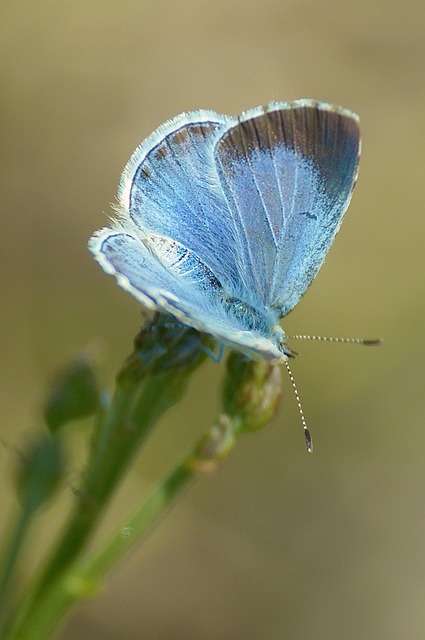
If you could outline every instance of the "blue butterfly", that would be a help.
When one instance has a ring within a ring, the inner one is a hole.
[[[219,343],[271,361],[285,361],[290,353],[279,320],[294,308],[320,269],[348,206],[357,177],[360,148],[359,120],[357,115],[340,107],[310,100],[298,100],[291,103],[279,102],[248,110],[236,118],[205,110],[184,113],[164,123],[136,149],[123,172],[118,193],[117,219],[110,228],[101,229],[90,240],[89,249],[105,271],[115,276],[119,285],[149,309],[169,313],[179,321],[216,338]]]

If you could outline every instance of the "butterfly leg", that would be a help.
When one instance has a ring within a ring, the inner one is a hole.
[[[208,347],[204,345],[201,346],[201,348],[216,364],[220,363],[223,357],[224,350],[224,346],[223,343],[219,343],[219,350],[217,355]]]

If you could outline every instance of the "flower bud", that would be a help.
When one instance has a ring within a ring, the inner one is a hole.
[[[65,424],[70,421],[85,418],[95,413],[100,406],[101,400],[99,387],[91,363],[86,355],[81,355],[58,373],[53,381],[45,406],[45,417],[47,425],[51,432],[55,432]]]
[[[37,509],[51,498],[59,486],[62,477],[64,472],[64,464],[62,452],[58,439],[44,436],[30,445],[26,452],[22,454],[16,476],[16,486],[19,498],[23,508],[32,511]]]
[[[202,475],[209,475],[217,471],[234,446],[235,440],[232,423],[228,416],[222,414],[217,421],[210,427],[205,435],[200,441],[186,464],[192,472]]]
[[[224,384],[223,395],[223,410],[231,417],[237,417],[240,421],[240,431],[253,431],[264,427],[276,414],[279,404],[281,393],[281,377],[279,365],[262,360],[254,360],[234,350],[229,356],[227,366],[227,373]]]

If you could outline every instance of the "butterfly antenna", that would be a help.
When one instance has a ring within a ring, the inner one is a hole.
[[[300,398],[295,381],[287,360],[285,360],[285,364],[292,386],[294,391],[299,412],[301,419],[307,451],[310,453],[313,451],[313,445],[311,436],[309,431],[307,425],[302,407]]]
[[[325,342],[344,343],[357,344],[365,346],[376,346],[382,344],[383,340],[380,338],[374,339],[352,338],[327,337],[311,335],[292,335],[287,338],[296,339],[302,339],[320,341]]]

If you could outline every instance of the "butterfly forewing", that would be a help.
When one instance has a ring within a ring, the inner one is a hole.
[[[322,264],[347,208],[356,177],[360,142],[357,117],[347,111],[311,101],[301,101],[294,103],[277,103],[263,109],[255,109],[244,114],[237,125],[224,133],[216,147],[215,157],[221,182],[234,220],[239,242],[242,246],[243,266],[242,281],[262,296],[263,305],[274,307],[281,317],[290,311],[306,290]]]

